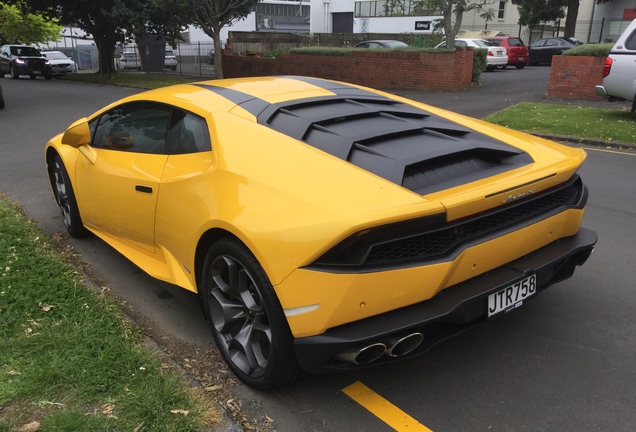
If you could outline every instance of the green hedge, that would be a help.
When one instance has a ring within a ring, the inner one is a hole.
[[[405,47],[390,49],[382,48],[368,49],[364,48],[334,47],[299,47],[297,48],[293,48],[289,50],[289,54],[326,56],[349,56],[351,51],[365,51],[384,52],[388,51],[397,52],[434,53],[440,53],[440,49],[428,48]],[[448,51],[448,53],[452,53],[452,51]]]
[[[488,48],[474,48],[474,57],[472,75],[472,82],[478,82],[480,78],[481,73],[486,69],[487,65],[487,58]]]
[[[564,52],[563,55],[580,56],[608,57],[609,54],[614,43],[606,43],[604,44],[586,44],[577,46],[570,49]]]

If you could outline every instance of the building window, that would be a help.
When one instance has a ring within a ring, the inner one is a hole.
[[[498,19],[504,19],[505,15],[505,7],[506,1],[499,1],[498,11],[497,16]]]

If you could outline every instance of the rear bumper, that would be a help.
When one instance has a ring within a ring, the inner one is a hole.
[[[446,289],[430,300],[330,329],[320,335],[295,339],[295,350],[299,363],[304,370],[311,372],[323,372],[361,367],[350,360],[339,360],[346,357],[353,359],[353,354],[373,345],[375,350],[380,343],[390,348],[396,341],[409,335],[418,334],[424,335],[421,345],[400,357],[405,358],[420,355],[440,342],[486,320],[488,294],[498,291],[532,274],[536,274],[537,288],[539,292],[553,284],[571,277],[576,266],[582,265],[590,255],[597,240],[596,232],[581,228],[576,235],[561,239],[512,262],[486,273]],[[375,365],[394,361],[395,357],[384,354],[371,363]]]
[[[607,97],[609,96],[605,88],[601,85],[597,85],[595,88],[595,94],[598,96],[603,97]]]

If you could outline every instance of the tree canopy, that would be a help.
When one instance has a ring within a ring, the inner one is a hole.
[[[29,44],[42,43],[59,39],[59,34],[62,27],[54,21],[39,14],[25,12],[25,11],[16,5],[7,4],[0,2],[0,44],[15,43]]]
[[[36,11],[58,20],[61,25],[72,25],[81,29],[92,36],[99,52],[99,63],[100,71],[110,73],[114,66],[113,57],[116,44],[138,36],[154,33],[160,34],[173,41],[178,35],[185,22],[178,15],[164,8],[162,0],[58,0],[52,4],[51,0],[19,0],[32,11]]]
[[[487,21],[494,16],[494,12],[489,6],[499,2],[495,0],[478,0],[474,1],[462,0],[424,0],[424,4],[431,10],[441,10],[443,17],[443,25],[447,47],[453,47],[456,34],[461,27],[464,12],[475,10]]]
[[[167,9],[171,10],[178,14],[191,24],[198,26],[209,36],[214,40],[214,51],[217,55],[214,56],[214,65],[217,78],[223,78],[222,61],[222,46],[220,34],[223,27],[231,25],[237,21],[246,17],[259,0],[163,0],[164,4],[168,6]]]

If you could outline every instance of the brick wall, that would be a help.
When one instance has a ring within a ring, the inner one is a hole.
[[[279,75],[293,75],[308,76],[343,81],[385,90],[398,89],[432,90],[455,91],[471,87],[473,52],[473,48],[459,48],[453,53],[440,53],[357,51],[352,51],[348,57],[283,54],[274,59],[224,55],[223,60],[224,78]]]
[[[579,56],[565,56],[562,55],[553,57],[548,86],[548,96],[570,99],[577,99],[598,100],[602,98],[595,95],[595,86],[602,84],[602,77],[605,61],[605,57]]]

